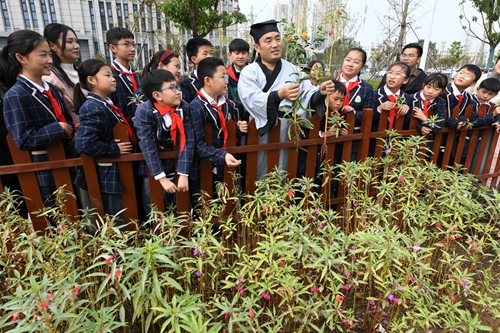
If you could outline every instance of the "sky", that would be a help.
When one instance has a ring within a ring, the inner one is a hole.
[[[436,1],[436,7],[430,40],[437,43],[437,49],[447,48],[452,41],[459,41],[463,44],[469,44],[471,52],[480,48],[480,42],[473,38],[467,38],[465,33],[462,28],[459,17],[461,10],[459,4],[459,0],[411,0],[414,3],[420,3],[420,5],[415,11],[413,15],[416,21],[413,27],[415,32],[407,35],[406,43],[413,42],[419,39],[427,39],[431,28],[431,21],[433,6]],[[350,3],[354,5],[347,7],[348,16],[356,16],[359,29],[356,35],[356,40],[360,41],[361,45],[366,48],[382,42],[382,38],[380,24],[377,17],[382,17],[384,12],[388,10],[389,6],[385,0],[351,0]],[[289,0],[239,0],[239,4],[242,12],[247,15],[253,10],[257,17],[257,21],[264,21],[273,18],[274,5],[279,3],[286,4]],[[472,7],[469,2],[465,4],[466,16],[471,16],[478,13]],[[311,4],[316,2],[316,0],[308,0],[309,7],[312,8]],[[482,32],[478,28],[477,32]]]

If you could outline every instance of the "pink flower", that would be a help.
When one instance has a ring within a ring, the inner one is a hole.
[[[286,292],[282,289],[281,289],[278,291],[282,294],[283,294]]]
[[[263,206],[262,209],[265,213],[267,210],[267,206]]]
[[[252,318],[252,316],[253,318],[255,314],[254,313],[254,312],[251,310],[248,311],[248,316]]]
[[[357,207],[359,205],[356,201],[353,205],[355,207]]]
[[[295,288],[293,286],[290,290],[292,293],[295,292]]]
[[[47,308],[48,304],[44,301],[42,301],[39,303],[40,307],[45,308],[43,309]]]
[[[196,246],[193,250],[193,255],[196,256],[199,254],[198,248]]]
[[[330,30],[329,33],[329,35],[333,36],[334,35],[334,31],[332,30]]]
[[[318,228],[319,229],[323,229],[323,225],[319,225]]]
[[[404,181],[404,177],[398,177],[398,181],[403,182]]]
[[[104,261],[104,263],[108,263],[111,262],[114,257],[115,256],[111,255],[107,257]]]
[[[343,287],[343,289],[347,290],[346,291],[350,289],[349,285],[347,284],[346,283]]]
[[[437,223],[436,221],[435,226],[439,228],[440,226],[441,228],[441,225],[438,221]]]
[[[347,279],[351,279],[351,274],[347,273],[346,276]]]
[[[19,313],[14,313],[12,316],[12,320],[10,321],[15,322],[19,316]]]
[[[114,275],[116,276],[114,277],[118,277],[121,276],[121,272],[122,273],[120,269],[116,269]]]
[[[270,300],[271,297],[270,294],[266,293],[268,292],[263,291],[262,293],[261,291],[261,295],[264,299],[269,300]]]
[[[476,248],[478,247],[478,244],[474,242],[471,244],[471,247],[475,249]]]
[[[321,214],[320,213],[320,210],[317,208],[314,209],[314,214],[317,215]]]
[[[456,300],[457,299],[453,296],[451,296],[450,299],[451,302],[455,302]]]
[[[319,288],[317,286],[313,286],[311,289],[311,292],[315,293],[319,291]]]
[[[417,251],[421,249],[422,248],[418,245],[414,245],[413,248],[413,250]]]
[[[391,149],[386,149],[385,153],[386,151],[386,155],[387,154],[391,153]]]
[[[340,295],[337,295],[336,298],[336,302],[339,303],[344,299],[344,296]]]
[[[46,298],[47,296],[47,301],[49,301],[49,300],[54,298],[54,295],[51,293],[47,293]]]
[[[196,271],[195,275],[198,277],[201,277],[203,273],[202,271]]]
[[[74,291],[74,295],[78,295],[79,291],[80,291],[81,287],[77,285],[76,287],[75,285]]]

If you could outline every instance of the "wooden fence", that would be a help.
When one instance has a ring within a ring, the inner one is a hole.
[[[29,151],[19,151],[9,136],[9,143],[15,165],[0,166],[0,175],[18,174],[24,196],[31,199],[26,201],[29,212],[38,211],[44,206],[37,183],[35,171],[52,169],[57,188],[66,184],[66,190],[73,191],[70,169],[82,166],[86,176],[91,205],[102,217],[104,212],[96,168],[96,160],[84,155],[78,158],[66,159],[61,141],[46,146],[49,161],[32,163]],[[259,151],[268,151],[268,171],[272,171],[278,163],[279,149],[288,149],[288,173],[290,178],[296,175],[297,169],[298,152],[296,144],[292,142],[279,142],[279,126],[274,127],[269,134],[269,144],[258,144],[259,136],[253,120],[249,123],[245,146],[236,146],[236,125],[232,120],[228,124],[229,137],[226,150],[231,153],[246,153],[246,171],[243,179],[247,193],[254,193],[258,167],[257,156]],[[499,134],[491,127],[473,128],[465,164],[465,172],[472,172],[480,179],[492,179],[491,184],[496,184],[500,173],[500,161],[493,161],[493,153],[496,149]],[[346,114],[349,135],[336,138],[331,137],[326,140],[327,148],[325,159],[333,162],[336,144],[342,142],[342,160],[350,160],[352,144],[358,140],[358,150],[357,159],[362,160],[368,156],[371,139],[388,137],[386,130],[388,122],[387,112],[381,114],[378,131],[371,133],[373,110],[364,108],[360,133],[354,133],[354,113]],[[126,220],[138,218],[138,205],[133,178],[132,162],[144,160],[140,152],[115,158],[104,159],[97,162],[115,162],[119,164],[120,177],[123,184],[123,202]],[[306,177],[315,177],[317,155],[325,139],[318,136],[320,120],[316,114],[311,120],[315,128],[309,131],[309,139],[300,140],[299,145],[308,148],[308,156],[306,168]],[[151,200],[160,210],[164,210],[163,190],[160,184],[149,175],[149,181]],[[212,196],[212,167],[210,162],[202,161],[201,189]],[[481,163],[476,163],[474,170],[470,170],[476,144],[481,131],[483,139],[492,136],[491,145],[486,152],[488,140],[482,139],[478,151],[478,162],[487,154],[483,173],[479,174]],[[402,136],[419,135],[416,129],[418,121],[412,117],[409,129],[403,130],[403,116],[396,121],[395,128]],[[469,129],[460,129],[455,161],[459,163]],[[177,210],[181,212],[189,210],[189,193],[177,194]],[[78,218],[78,211],[76,200],[69,196],[65,206],[69,215]],[[44,217],[31,214],[35,230],[44,230],[47,224]],[[115,138],[126,141],[128,137],[124,124],[119,124],[115,129]],[[454,135],[448,135],[443,161],[448,161],[451,155]],[[232,191],[231,173],[235,169],[225,166],[224,171],[225,181],[228,185],[228,190]],[[336,198],[330,200],[330,204],[344,202],[344,192],[341,184]],[[440,143],[443,135],[455,131],[444,128],[435,137],[434,142]],[[177,158],[177,151],[160,153],[161,158]],[[440,144],[434,144],[432,161],[436,162]],[[374,156],[382,156],[383,148],[378,144]],[[206,130],[206,142],[211,142],[211,130]],[[468,119],[471,114],[470,107],[466,113]],[[326,194],[327,189],[323,187],[322,192]],[[229,202],[228,212],[232,208]]]

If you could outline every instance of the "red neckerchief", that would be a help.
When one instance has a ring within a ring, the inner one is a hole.
[[[458,103],[458,107],[460,107],[463,100],[463,96],[461,93],[456,96],[459,102]]]
[[[138,89],[138,85],[136,79],[135,81],[135,76],[137,73],[136,71],[130,72],[119,69],[113,64],[111,64],[110,67],[111,67],[117,71],[120,73],[118,74],[130,76],[132,85],[132,89],[134,92]]]
[[[197,96],[199,96],[203,99],[207,101],[211,106],[217,110],[218,117],[220,122],[221,128],[223,132],[223,145],[222,149],[226,149],[226,142],[228,137],[228,133],[226,125],[226,121],[222,110],[223,103],[222,105],[211,104],[201,92],[200,90],[198,93],[197,91]]]
[[[233,66],[231,65],[229,65],[226,69],[228,75],[236,82],[240,81],[239,80],[236,75],[236,74],[233,69]]]
[[[58,102],[53,95],[52,90],[50,87],[48,90],[44,90],[43,93],[45,95],[49,98],[50,103],[59,122],[62,122],[67,123],[67,121],[60,106]]]
[[[175,111],[176,107],[169,108],[158,104],[154,103],[155,108],[158,110],[161,116],[167,115],[168,113],[172,121],[172,124],[170,130],[172,139],[174,144],[176,144],[177,138],[177,129],[179,129],[179,134],[181,139],[180,146],[180,153],[184,150],[186,139],[184,129],[183,122],[181,118]]]
[[[479,109],[478,112],[479,110],[478,114],[479,116],[483,116],[489,113],[490,105],[489,103],[481,103],[478,109]],[[481,110],[483,110],[482,114],[481,112],[480,114]],[[484,106],[482,109],[481,106]]]
[[[427,117],[429,116],[428,113],[428,109],[431,103],[430,101],[426,100],[422,100],[423,110],[422,109],[423,114]]]
[[[399,113],[397,113],[398,109],[398,108],[395,104],[394,106],[389,112],[389,130],[392,130],[394,125],[395,119],[393,118],[399,119]],[[396,102],[399,97],[396,93],[395,95],[388,95],[388,97],[391,103],[396,103]]]
[[[134,146],[136,146],[137,142],[137,139],[135,135],[134,131],[132,127],[127,120],[120,109],[121,108],[119,108],[113,104],[108,103],[108,104],[121,118],[124,124],[126,125],[129,138],[133,145]]]
[[[347,82],[342,82],[346,87],[346,93],[345,98],[343,104],[343,106],[349,105],[350,99],[350,92],[356,88],[359,84],[359,78],[355,81],[350,83],[350,84]],[[341,82],[342,71],[339,75],[337,80],[340,82]]]

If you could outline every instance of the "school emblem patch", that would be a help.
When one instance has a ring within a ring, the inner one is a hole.
[[[356,96],[355,101],[354,99],[355,103],[360,103],[361,101],[361,97],[360,96]]]

